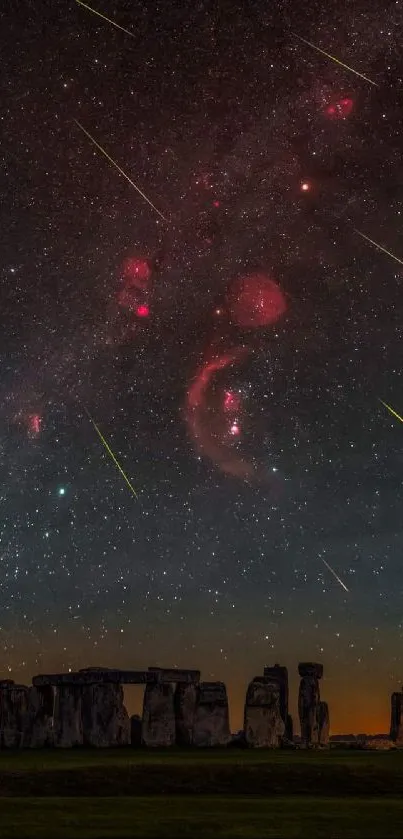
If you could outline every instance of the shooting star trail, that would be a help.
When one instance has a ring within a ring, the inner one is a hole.
[[[335,578],[345,591],[349,593],[349,589],[347,587],[336,573],[332,567],[328,564],[326,560],[325,560],[321,557],[322,562],[323,562],[328,569]]]
[[[85,8],[97,16],[111,24],[113,26],[117,28],[134,38],[135,34],[128,30],[123,27],[88,5],[80,0],[75,0],[79,5]]]
[[[383,252],[392,258],[400,264],[403,265],[403,260],[398,257],[378,243],[367,236],[358,230],[354,228],[354,231],[359,235],[365,240],[369,242],[379,250]]]
[[[379,87],[377,83],[373,81],[366,76],[338,59],[304,38],[293,32],[291,32],[292,35],[321,54],[325,56],[329,59],[366,81],[374,86]]]
[[[93,419],[86,408],[83,406],[84,410],[97,433],[108,454],[109,454],[114,463],[118,469],[135,498],[138,499],[138,496],[128,477],[119,463],[117,459],[103,435],[98,426]]]
[[[116,162],[82,125],[78,120],[74,119],[74,121],[80,129],[106,158],[130,184],[137,192],[153,209],[166,223],[168,220],[149,199],[145,194],[132,180]]]
[[[379,400],[384,407],[395,417],[401,422],[403,423],[403,417],[398,414],[394,409],[382,400]]]

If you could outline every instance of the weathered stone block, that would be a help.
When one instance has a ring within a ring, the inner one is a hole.
[[[82,688],[75,686],[60,686],[56,690],[54,713],[54,739],[56,747],[67,748],[83,744],[82,705]]]
[[[120,684],[94,684],[82,687],[82,709],[83,741],[85,745],[101,748],[117,746],[130,745],[131,732],[130,721],[127,711],[124,705],[123,689]]]
[[[280,684],[277,679],[266,677],[256,677],[248,686],[245,705],[244,722],[244,732],[246,744],[251,747],[266,748],[279,748],[285,730],[285,724],[281,714],[280,689]]]
[[[329,747],[329,731],[330,727],[329,714],[328,704],[326,702],[320,701],[318,707],[318,740],[319,746],[324,747]]]
[[[41,687],[30,687],[28,693],[28,721],[27,744],[32,748],[40,748],[54,746],[54,722],[55,688],[48,685]]]
[[[399,746],[403,746],[403,691],[393,693],[391,697],[391,717],[390,738]]]
[[[319,679],[323,676],[323,665],[315,663],[300,663],[298,668],[301,679],[299,690],[298,705],[301,733],[301,737],[302,745],[308,748],[318,746],[319,742],[318,709],[320,701]]]
[[[144,694],[142,725],[142,741],[144,745],[151,747],[168,747],[174,745],[176,734],[174,703],[174,697],[172,685],[160,683],[161,684],[147,685]]]
[[[201,682],[198,687],[196,710],[195,712],[193,734],[193,742],[195,746],[202,747],[225,746],[230,740],[228,701],[226,689],[224,684],[220,682]]]
[[[28,722],[28,689],[26,686],[16,685],[9,680],[3,680],[0,684],[0,740],[2,748],[20,748],[25,744]]]
[[[141,745],[141,737],[142,721],[139,715],[136,714],[131,716],[130,720],[131,726],[131,746],[134,748],[139,748]]]
[[[189,746],[193,744],[193,734],[198,692],[196,684],[177,684],[174,696],[174,702],[176,726],[176,744],[183,746]]]

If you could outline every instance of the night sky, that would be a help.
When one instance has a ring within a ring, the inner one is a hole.
[[[387,730],[390,695],[403,681],[402,518],[403,425],[379,400],[403,414],[402,373],[403,265],[359,235],[357,230],[403,260],[402,78],[403,2],[348,0],[341,2],[177,1],[93,0],[94,8],[132,33],[132,37],[75,2],[4,0],[1,13],[1,46],[0,487],[1,672],[26,684],[34,674],[96,665],[201,667],[203,678],[225,680],[230,694],[233,729],[240,727],[246,682],[276,661],[289,666],[295,695],[299,659],[324,663],[323,698],[329,701],[333,732]],[[151,207],[97,149],[76,121],[99,143],[155,205]],[[302,37],[368,78],[362,78],[301,41]],[[134,490],[133,494],[94,427],[104,436]],[[136,708],[140,695],[131,692],[129,710]]]

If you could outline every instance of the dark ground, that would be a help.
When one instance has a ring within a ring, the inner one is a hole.
[[[328,752],[206,751],[137,751],[121,749],[96,751],[85,750],[16,752],[0,752],[0,837],[113,837],[172,837],[176,835],[198,837],[342,837],[403,837],[403,752],[358,752],[337,750]]]

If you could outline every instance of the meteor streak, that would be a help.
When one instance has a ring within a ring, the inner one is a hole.
[[[135,490],[126,474],[115,456],[106,440],[103,435],[98,426],[93,419],[86,408],[84,407],[85,412],[96,431],[99,437],[107,452],[110,456],[117,468],[121,474],[133,495],[138,499],[138,496]]]
[[[401,422],[403,423],[403,417],[398,414],[394,409],[382,400],[379,400],[384,407],[395,417]]]
[[[74,121],[80,129],[90,140],[96,147],[130,184],[140,195],[154,210],[164,221],[168,221],[166,218],[150,200],[145,194],[133,181],[116,162],[96,140],[92,136],[81,124],[78,120],[74,119]]]
[[[355,70],[351,67],[325,51],[309,41],[293,32],[290,33],[301,41],[315,50],[328,58],[337,64],[348,70],[353,73],[357,76],[363,79],[374,86],[379,87],[377,83],[373,81],[363,74]]]
[[[356,233],[376,247],[379,250],[383,252],[392,258],[400,264],[403,265],[403,260],[396,256],[378,243],[356,229],[354,229]]]
[[[349,589],[347,587],[336,573],[332,567],[328,564],[326,560],[321,557],[322,561],[331,573],[342,587],[345,591],[349,593]]]
[[[80,0],[75,0],[79,5],[87,9],[95,15],[96,15],[132,37],[135,37],[134,33],[126,29],[96,10],[84,3]]]

